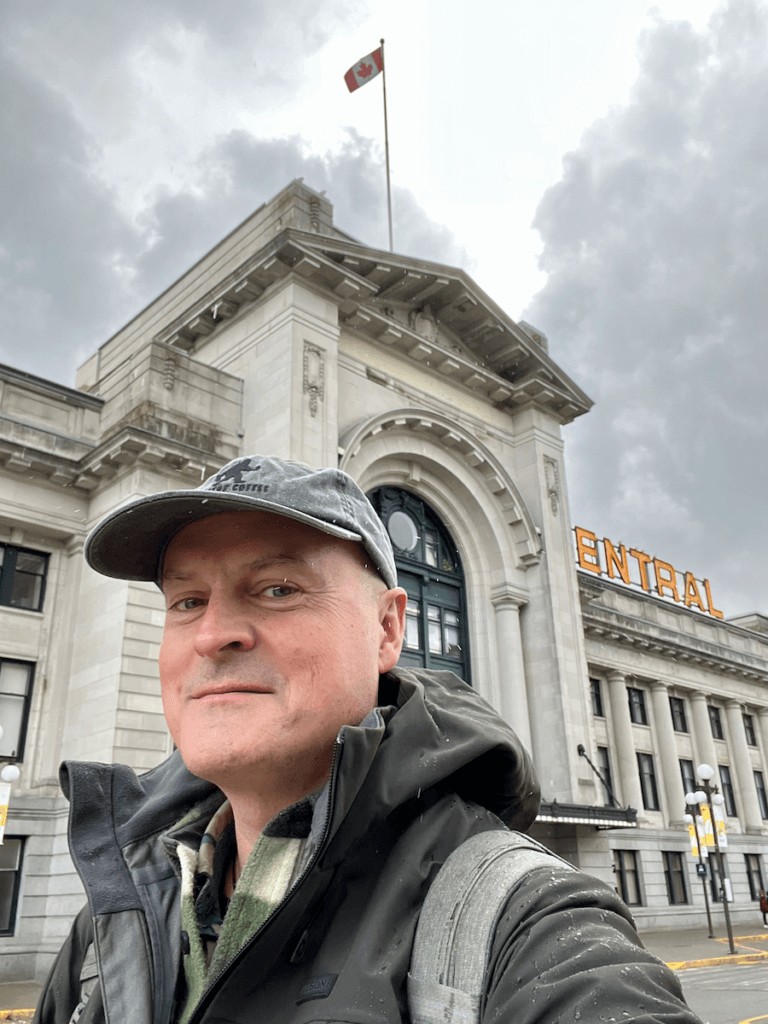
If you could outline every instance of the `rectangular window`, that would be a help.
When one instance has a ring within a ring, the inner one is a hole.
[[[24,839],[5,835],[3,843],[0,847],[0,935],[13,935],[15,930],[16,913],[21,879],[23,856]]]
[[[689,759],[679,759],[679,762],[684,794],[696,792],[698,788],[696,780],[693,762]]]
[[[670,696],[669,701],[672,720],[674,730],[678,732],[685,733],[689,732],[684,699],[678,697]]]
[[[37,611],[41,610],[43,605],[48,559],[48,554],[0,543],[0,605]]]
[[[743,713],[743,717],[744,727],[747,744],[750,746],[757,747],[757,738],[755,729],[754,718],[751,714]]]
[[[734,791],[731,776],[730,767],[725,765],[718,765],[721,783],[721,790],[724,801],[724,807],[727,816],[737,817],[737,810]]]
[[[627,687],[627,691],[630,715],[630,719],[634,724],[647,725],[648,723],[644,690],[633,687]]]
[[[601,680],[598,678],[590,678],[590,689],[592,708],[592,712],[595,717],[605,717],[602,696]]]
[[[763,876],[760,856],[756,854],[745,854],[745,864],[751,899],[758,900],[760,890],[765,888],[763,880]]]
[[[689,902],[687,890],[684,854],[674,851],[662,851],[665,878],[669,904],[674,905],[685,904]]]
[[[421,650],[421,609],[419,603],[409,598],[407,602],[406,610],[405,627],[404,647],[407,649],[417,651]]]
[[[0,757],[21,761],[23,757],[31,697],[34,668],[33,663],[0,658],[0,721],[4,730],[0,739]]]
[[[605,806],[611,806],[613,802],[612,799],[613,785],[608,748],[603,746],[597,746],[597,766],[600,773],[605,781],[602,786],[603,792],[603,802]]]
[[[618,893],[626,904],[630,906],[642,905],[642,898],[638,860],[637,852],[630,850],[613,850],[613,869],[616,881],[615,887]]]
[[[766,789],[765,779],[762,771],[754,770],[753,774],[761,816],[762,820],[768,820],[768,796]]]
[[[647,753],[637,753],[637,762],[644,809],[649,810],[659,810],[659,801],[653,756]]]
[[[719,740],[723,740],[724,738],[721,713],[719,708],[713,705],[708,705],[708,711],[711,729],[713,738]]]
[[[461,653],[460,638],[460,620],[457,612],[435,605],[427,604],[427,610],[429,651],[433,654],[451,657],[460,657]]]

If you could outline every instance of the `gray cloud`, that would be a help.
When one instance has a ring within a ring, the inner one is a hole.
[[[0,296],[6,324],[0,343],[0,357],[3,361],[55,377],[66,374],[111,321],[122,300],[121,265],[133,242],[131,229],[117,211],[110,191],[93,176],[89,168],[94,158],[94,145],[78,124],[67,104],[46,86],[29,78],[11,59],[0,62],[0,93],[5,98],[0,108],[0,136],[9,145],[0,164],[0,193],[4,196],[0,244]]]
[[[0,139],[4,150],[0,168],[0,188],[6,200],[0,230],[0,297],[9,327],[0,337],[0,361],[71,385],[77,364],[252,211],[297,176],[333,200],[336,223],[356,237],[386,245],[383,157],[375,143],[349,130],[340,150],[322,155],[310,153],[300,136],[274,140],[227,127],[228,98],[252,90],[254,110],[271,108],[295,91],[307,57],[343,25],[353,26],[367,11],[349,0],[292,0],[290,14],[268,0],[225,0],[213,6],[200,0],[138,0],[130,6],[87,0],[54,0],[40,5],[11,0],[0,48]],[[397,249],[459,262],[466,258],[448,230],[431,222],[410,192],[395,193]],[[118,179],[125,169],[110,153],[124,153],[128,164],[143,160],[152,168],[144,148],[167,135],[171,140],[168,154],[182,170],[161,169],[162,186],[148,184],[138,208],[127,206]],[[191,74],[208,83],[218,113],[214,127],[204,122],[194,150],[173,135],[196,124],[195,96],[188,97],[188,124],[174,123],[169,101]]]
[[[524,314],[550,335],[553,353],[596,400],[596,409],[566,432],[572,506],[575,520],[613,539],[629,541],[713,581],[713,594],[731,615],[756,608],[768,612],[765,512],[768,501],[768,475],[765,470],[768,412],[765,400],[768,360],[764,326],[768,264],[765,242],[768,220],[766,119],[768,115],[768,8],[757,0],[730,0],[712,19],[707,32],[697,33],[686,23],[658,23],[640,39],[640,73],[628,106],[613,110],[585,134],[577,150],[565,157],[562,180],[544,195],[534,221],[543,241],[542,262],[549,281]]]
[[[348,128],[343,146],[337,151],[320,156],[308,152],[300,137],[267,140],[258,139],[243,131],[233,131],[219,137],[201,156],[192,188],[180,191],[161,189],[141,220],[146,233],[154,240],[137,264],[138,284],[143,293],[156,293],[268,198],[299,176],[313,189],[327,193],[334,206],[334,224],[365,243],[387,248],[385,175],[382,155],[374,142]],[[397,187],[393,192],[393,214],[396,251],[459,265],[467,263],[467,254],[448,229],[430,220],[411,193]]]

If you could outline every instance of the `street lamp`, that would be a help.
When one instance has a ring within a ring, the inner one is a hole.
[[[683,816],[687,824],[692,824],[694,833],[698,857],[698,873],[702,883],[703,893],[708,924],[708,938],[714,938],[713,926],[710,908],[706,876],[707,872],[704,862],[704,856],[702,852],[702,843],[699,835],[697,823],[697,814],[694,809],[705,796],[703,792],[687,792],[685,796],[685,801],[690,810]]]
[[[0,768],[0,845],[2,845],[7,817],[8,806],[10,798],[11,784],[19,780],[20,774],[20,770],[12,759],[10,762],[2,764]],[[0,726],[0,739],[2,739],[3,731],[2,726]]]
[[[714,767],[702,762],[697,769],[697,775],[703,789],[693,794],[699,804],[706,800],[708,806],[718,870],[721,896],[729,944],[729,950],[731,954],[736,954],[728,904],[731,891],[730,881],[726,875],[723,854],[720,846],[714,809],[714,804],[722,805],[724,801],[716,785],[710,784],[715,772]]]

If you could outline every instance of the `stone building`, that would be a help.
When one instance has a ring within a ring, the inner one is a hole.
[[[682,603],[604,572],[584,530],[577,549],[569,514],[562,428],[591,407],[590,399],[549,357],[546,338],[528,325],[515,323],[461,270],[369,248],[334,227],[329,200],[296,181],[253,214],[83,364],[75,390],[2,366],[0,378],[0,759],[18,764],[0,857],[0,978],[42,977],[83,897],[67,853],[67,806],[56,783],[58,764],[68,758],[126,762],[140,772],[158,763],[171,749],[159,699],[156,660],[163,618],[159,595],[151,585],[105,580],[83,564],[82,545],[88,530],[102,515],[124,500],[161,489],[193,486],[237,453],[262,452],[346,469],[372,497],[393,538],[410,605],[403,663],[451,668],[463,675],[513,724],[534,755],[545,799],[535,832],[562,855],[622,889],[642,927],[699,923],[705,907],[683,820],[684,773],[704,759],[718,766],[728,798],[728,864],[734,891],[733,920],[755,921],[753,892],[765,878],[768,747],[768,639],[761,616],[729,624],[691,601]]]

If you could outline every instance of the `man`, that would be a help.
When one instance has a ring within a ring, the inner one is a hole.
[[[467,686],[450,673],[397,670],[406,606],[387,533],[365,496],[347,475],[266,457],[245,457],[231,463],[196,490],[161,493],[120,507],[97,526],[86,542],[86,558],[96,570],[114,577],[158,582],[167,607],[159,664],[164,713],[177,750],[163,765],[138,778],[127,767],[68,763],[62,768],[62,785],[71,802],[70,844],[90,902],[56,961],[36,1014],[41,1024],[208,1022],[408,1021],[407,979],[414,933],[425,894],[447,855],[473,834],[510,827],[525,830],[536,816],[539,795],[530,760],[509,727]],[[695,1022],[672,975],[639,945],[624,907],[612,891],[577,871],[555,871],[549,885],[521,885],[495,933],[482,1018],[528,1024],[574,1019]]]

